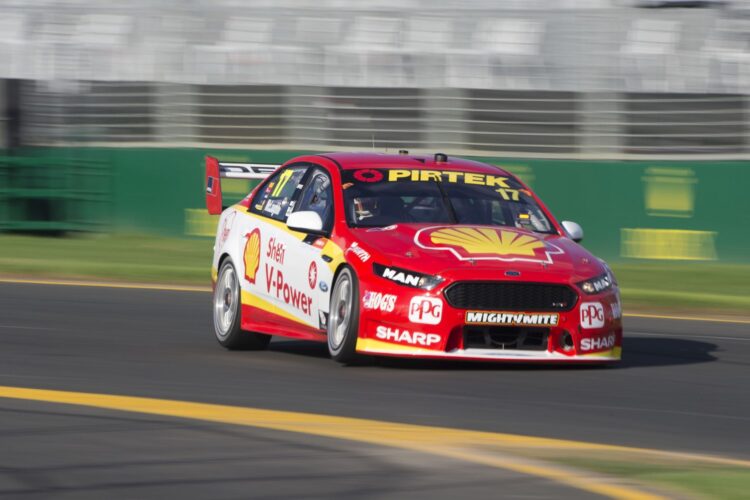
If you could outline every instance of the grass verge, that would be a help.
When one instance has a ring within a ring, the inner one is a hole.
[[[213,240],[207,239],[167,238],[138,235],[88,235],[64,238],[0,235],[0,274],[8,275],[82,279],[115,280],[134,282],[209,285]],[[682,312],[750,316],[750,265],[710,263],[637,262],[613,264],[613,269],[621,286],[625,311]]]
[[[709,262],[680,263],[644,261],[636,263],[616,263],[611,266],[620,284],[625,310],[652,311],[689,311],[694,314],[707,313],[750,316],[750,265]]]
[[[0,273],[7,275],[128,281],[132,282],[209,285],[213,240],[205,239],[185,239],[135,235],[89,235],[65,238],[19,236],[14,235],[0,235]]]
[[[701,464],[668,464],[640,463],[628,461],[610,460],[558,459],[558,463],[581,470],[587,470],[610,477],[623,479],[640,484],[664,488],[680,494],[703,498],[734,500],[746,499],[750,483],[750,469],[737,467]]]

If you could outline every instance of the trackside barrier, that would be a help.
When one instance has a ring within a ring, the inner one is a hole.
[[[113,180],[108,162],[80,158],[21,156],[0,156],[0,230],[29,232],[33,231],[54,232],[77,231],[105,231],[110,229]]]
[[[709,162],[540,160],[497,157],[474,158],[498,165],[517,174],[531,185],[558,218],[579,222],[585,230],[584,245],[598,255],[609,260],[625,259],[716,260],[731,262],[750,262],[750,162],[736,161]],[[36,155],[82,157],[108,164],[113,174],[111,228],[116,231],[141,231],[176,236],[213,237],[216,218],[208,215],[205,209],[205,155],[214,156],[225,162],[280,163],[310,151],[134,148],[48,148],[35,151]],[[226,204],[241,199],[256,181],[224,179],[222,186]]]

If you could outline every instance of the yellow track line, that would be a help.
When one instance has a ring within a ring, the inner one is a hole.
[[[720,323],[750,324],[750,320],[746,319],[719,318],[713,317],[681,316],[665,315],[641,313],[624,313],[623,316],[626,317],[638,318],[655,319],[680,320],[685,321],[715,322]]]
[[[101,281],[87,281],[59,279],[60,280],[40,279],[6,278],[0,277],[0,283],[73,286],[98,287],[128,289],[138,289],[164,291],[211,292],[211,287],[181,285],[125,283]],[[745,324],[750,324],[750,319],[735,319],[710,317],[665,315],[641,313],[624,313],[624,317],[636,318],[659,319],[724,323]]]
[[[0,397],[43,402],[76,405],[103,409],[199,420],[226,424],[255,427],[366,443],[437,455],[503,469],[546,479],[578,489],[617,499],[657,500],[663,497],[585,474],[540,463],[488,453],[486,445],[497,444],[536,447],[546,443],[567,444],[576,447],[586,446],[585,443],[493,433],[385,422],[363,419],[271,410],[148,398],[0,386]]]

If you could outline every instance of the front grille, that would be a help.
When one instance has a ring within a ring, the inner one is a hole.
[[[577,299],[577,294],[569,286],[537,283],[495,282],[458,282],[446,288],[445,295],[446,299],[451,306],[460,309],[485,310],[548,311],[567,311],[573,308]]]
[[[465,326],[463,330],[464,342],[464,349],[472,348],[477,349],[525,350],[538,351],[547,350],[549,330],[540,328],[493,326]]]

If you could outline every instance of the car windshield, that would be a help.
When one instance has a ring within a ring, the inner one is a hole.
[[[469,224],[517,227],[543,233],[555,233],[553,226],[527,189],[510,176],[450,170],[403,169],[358,169],[344,172],[342,185],[344,193],[347,221],[351,227],[381,227],[399,223],[426,223]]]

